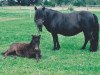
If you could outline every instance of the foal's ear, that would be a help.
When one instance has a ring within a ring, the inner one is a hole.
[[[42,9],[44,12],[45,8],[45,7],[43,7]]]
[[[37,7],[35,5],[34,9],[37,10]]]
[[[41,35],[39,35],[39,37],[40,39]]]
[[[34,37],[34,35],[30,35],[33,37]]]

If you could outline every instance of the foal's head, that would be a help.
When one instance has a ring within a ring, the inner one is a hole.
[[[32,35],[32,39],[31,43],[32,49],[33,47],[34,57],[38,60],[41,56],[41,52],[39,48],[40,43],[40,39],[41,35]]]
[[[33,45],[34,49],[38,49],[40,43],[40,39],[41,35],[32,35],[31,45]]]
[[[44,21],[44,17],[45,11],[44,13],[45,7],[39,8],[37,10],[37,7],[35,7],[35,13],[34,20],[40,32],[41,30],[42,32],[42,28]]]

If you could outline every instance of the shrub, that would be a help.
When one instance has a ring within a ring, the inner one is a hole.
[[[44,4],[44,5],[49,6],[50,6],[54,7],[55,5],[56,4],[50,1],[49,3],[49,1],[45,1]]]
[[[8,5],[12,6],[16,4],[15,0],[8,0]]]

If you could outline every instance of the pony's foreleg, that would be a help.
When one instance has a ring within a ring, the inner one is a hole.
[[[85,32],[84,35],[85,41],[81,49],[85,49],[87,44],[89,40],[90,39],[86,36]]]
[[[59,50],[60,49],[60,45],[58,39],[58,34],[57,37],[57,49]]]
[[[60,49],[60,45],[58,39],[58,35],[56,34],[52,34],[54,46],[53,50],[59,50]]]
[[[85,49],[88,42],[88,39],[85,38],[85,41],[81,49]]]

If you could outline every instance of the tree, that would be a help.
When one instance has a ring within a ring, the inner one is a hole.
[[[73,3],[73,5],[78,6],[85,6],[86,4],[85,0],[74,0]]]
[[[21,3],[21,0],[17,0],[18,5],[22,4]]]
[[[29,6],[30,4],[30,0],[21,0],[20,4],[24,6],[26,5]]]
[[[12,6],[15,5],[16,1],[15,3],[15,0],[8,0],[8,5]]]
[[[100,0],[85,0],[87,5],[94,5],[98,4],[98,1]]]

